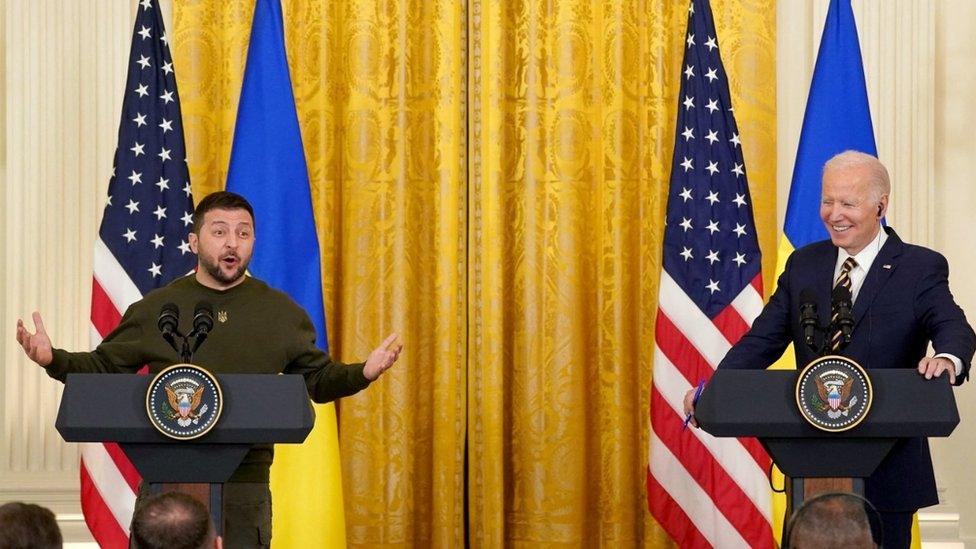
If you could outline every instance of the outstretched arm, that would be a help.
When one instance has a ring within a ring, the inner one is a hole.
[[[297,353],[292,357],[283,373],[300,374],[304,376],[309,395],[314,402],[323,403],[354,394],[364,389],[395,363],[402,349],[402,345],[397,340],[396,334],[392,334],[370,353],[365,363],[353,364],[345,364],[334,360],[315,344],[315,329],[307,315],[302,320],[296,334]]]

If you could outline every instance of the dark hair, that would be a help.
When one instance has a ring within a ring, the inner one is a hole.
[[[37,505],[18,502],[11,502],[0,506],[0,547],[7,549],[53,549],[62,547],[63,541],[55,516],[49,509]]]
[[[878,513],[870,502],[857,494],[841,492],[831,492],[818,495],[807,500],[793,513],[786,526],[783,538],[783,549],[802,549],[806,547],[825,547],[830,546],[841,547],[866,548],[875,547],[874,535],[867,510]],[[880,516],[878,516],[878,527],[880,528]],[[878,537],[879,545],[882,538]],[[878,536],[882,535],[879,530]]]
[[[180,492],[168,492],[149,496],[137,506],[132,520],[131,535],[132,547],[139,549],[200,549],[211,539],[214,532],[209,514],[202,503],[188,495]]]
[[[210,194],[203,198],[197,205],[192,216],[193,224],[193,228],[192,232],[199,235],[203,225],[204,215],[208,212],[215,209],[222,209],[226,210],[243,209],[249,213],[252,219],[252,224],[256,226],[256,222],[253,209],[250,203],[242,195],[227,191],[219,191]]]

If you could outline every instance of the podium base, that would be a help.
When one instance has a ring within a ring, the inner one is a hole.
[[[864,479],[853,477],[821,477],[811,478],[793,477],[788,479],[786,486],[787,505],[786,512],[786,523],[792,516],[794,511],[800,507],[805,501],[824,493],[839,492],[846,492],[864,496]]]

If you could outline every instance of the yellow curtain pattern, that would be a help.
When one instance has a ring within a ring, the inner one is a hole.
[[[647,513],[644,488],[653,324],[680,73],[688,11],[687,2],[474,2],[471,28],[471,107],[469,320],[475,337],[469,341],[469,443],[470,533],[473,546],[658,546],[666,539]],[[720,42],[738,119],[764,248],[773,251],[775,205],[774,42],[772,2],[713,2]]]
[[[427,547],[576,546],[667,546],[667,538],[648,515],[644,488],[653,330],[665,206],[687,14],[687,2],[555,0],[547,2],[376,0],[284,0],[286,42],[316,208],[331,347],[338,359],[359,360],[389,331],[398,330],[407,347],[397,366],[365,392],[342,401],[339,412],[347,543],[351,546]],[[223,188],[250,25],[253,0],[222,2],[183,0],[175,4],[174,50],[195,196]],[[775,260],[775,0],[713,0],[712,5],[743,143],[768,287]]]

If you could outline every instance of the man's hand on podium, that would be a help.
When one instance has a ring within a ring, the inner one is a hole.
[[[376,379],[396,362],[403,347],[402,343],[397,341],[398,337],[395,333],[387,337],[375,350],[371,352],[365,363],[363,374],[366,378],[372,381]]]
[[[699,427],[694,417],[696,389],[691,389],[686,394],[684,398],[684,411],[688,419],[688,423],[695,427]]]
[[[940,377],[943,371],[947,373],[951,384],[955,385],[956,379],[956,375],[955,366],[951,360],[943,356],[938,356],[934,357],[923,357],[919,363],[918,368],[919,374],[923,375],[928,379],[935,377]]]
[[[46,332],[43,322],[39,313],[35,311],[32,315],[33,321],[35,325],[36,333],[32,334],[27,330],[22,319],[18,319],[17,324],[16,339],[30,359],[44,368],[53,361],[52,344]]]

